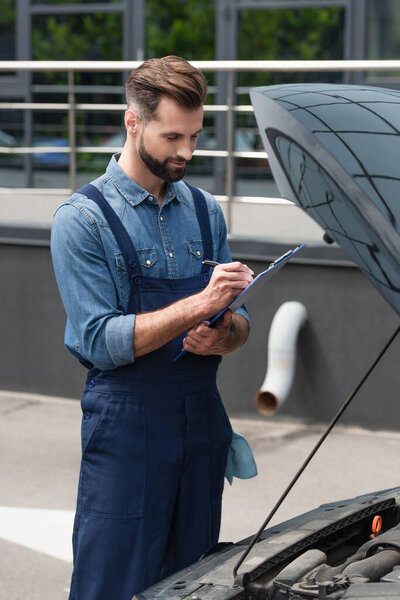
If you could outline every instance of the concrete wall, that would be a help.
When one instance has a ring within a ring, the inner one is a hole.
[[[300,334],[298,359],[294,385],[287,402],[277,415],[294,417],[311,422],[325,422],[331,419],[398,325],[398,316],[363,275],[347,260],[338,248],[317,245],[304,250],[298,261],[290,263],[264,288],[265,292],[247,304],[252,322],[252,330],[247,344],[236,352],[225,357],[219,375],[220,390],[229,413],[255,416],[254,397],[263,380],[266,368],[268,331],[275,312],[284,301],[298,300],[306,306],[309,316],[308,323]],[[0,360],[0,389],[79,398],[85,375],[82,368],[63,346],[65,317],[52,269],[47,230],[0,228],[0,257],[1,295],[0,329],[2,336]],[[342,422],[377,428],[398,428],[400,421],[400,401],[399,337],[395,342],[355,400]],[[234,256],[243,260],[257,273],[264,269],[270,260],[288,249],[278,244],[233,239],[231,246]]]

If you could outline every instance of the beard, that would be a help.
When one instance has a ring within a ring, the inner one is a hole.
[[[143,135],[140,136],[138,147],[138,153],[142,161],[153,175],[167,182],[175,182],[181,180],[184,176],[186,168],[186,161],[179,157],[173,159],[169,157],[161,161],[157,159],[146,150],[143,139]],[[172,167],[168,165],[170,160],[175,160],[179,162],[184,162],[184,167]]]

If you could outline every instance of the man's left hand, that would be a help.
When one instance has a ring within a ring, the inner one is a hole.
[[[217,355],[226,353],[230,346],[229,339],[231,335],[232,319],[232,310],[227,310],[213,327],[208,327],[208,321],[203,322],[189,330],[183,342],[183,348],[187,351],[199,355]]]

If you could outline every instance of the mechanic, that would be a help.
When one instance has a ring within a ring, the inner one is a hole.
[[[65,336],[66,346],[88,370],[82,401],[82,458],[73,539],[74,567],[69,600],[126,600],[166,576],[195,562],[218,541],[224,473],[233,432],[216,387],[216,372],[222,356],[245,343],[249,329],[246,310],[228,311],[214,328],[207,327],[207,320],[228,305],[252,280],[253,273],[246,265],[231,261],[222,211],[211,195],[188,186],[182,180],[202,126],[207,87],[203,75],[180,57],[169,56],[144,62],[130,74],[126,85],[127,107],[125,114],[126,141],[121,153],[112,157],[105,174],[72,195],[56,212],[52,232],[51,247],[56,278],[68,317]],[[202,264],[205,259],[222,263],[214,268]],[[182,347],[188,352],[174,363]]]

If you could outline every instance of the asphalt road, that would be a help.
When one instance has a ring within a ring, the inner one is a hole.
[[[71,571],[71,533],[80,455],[80,409],[77,401],[6,392],[0,392],[0,555],[1,575],[0,600],[67,600]],[[279,522],[324,503],[399,485],[397,464],[400,451],[400,434],[395,432],[371,431],[338,427],[326,441],[272,522]],[[260,473],[256,479],[244,481],[234,480],[233,487],[225,486],[221,541],[235,541],[254,533],[320,435],[322,429],[298,423],[281,421],[277,417],[269,419],[259,418],[254,413],[254,419],[232,419],[234,428],[245,435],[251,442]]]

